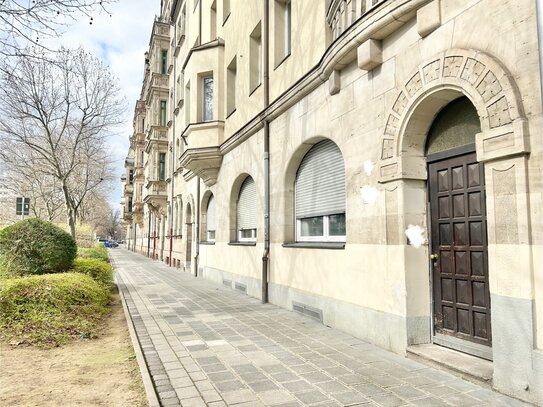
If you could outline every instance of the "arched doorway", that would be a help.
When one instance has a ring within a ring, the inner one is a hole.
[[[469,99],[463,96],[447,104],[436,116],[430,128],[426,141],[425,151],[427,160],[430,257],[433,301],[433,326],[434,342],[488,359],[492,358],[491,346],[492,342],[491,332],[490,301],[488,274],[488,252],[484,166],[476,160],[475,137],[481,130],[479,115]]]

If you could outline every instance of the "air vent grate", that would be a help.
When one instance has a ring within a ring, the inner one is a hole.
[[[232,280],[224,279],[223,278],[222,283],[223,285],[231,288],[232,286]]]
[[[242,292],[246,293],[247,291],[247,286],[244,284],[237,282],[235,284],[235,289]]]
[[[293,311],[297,312],[310,317],[317,320],[321,322],[323,322],[323,314],[322,310],[306,305],[301,303],[295,302],[293,300],[292,305]]]

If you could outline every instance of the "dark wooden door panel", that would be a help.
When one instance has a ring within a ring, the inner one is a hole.
[[[488,282],[487,243],[485,193],[483,165],[477,162],[475,152],[465,155],[443,160],[429,164],[429,188],[432,252],[439,256],[433,262],[434,322],[434,328],[437,333],[449,335],[491,346],[490,312],[490,300]]]

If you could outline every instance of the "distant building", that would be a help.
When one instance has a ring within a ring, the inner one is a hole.
[[[498,390],[536,404],[543,404],[543,221],[542,203],[543,119],[536,0],[475,0],[471,1],[387,0],[168,0],[162,2],[162,15],[155,19],[146,56],[143,87],[136,108],[124,183],[124,208],[129,248],[177,267],[171,272],[188,272],[313,317],[370,342],[399,353],[412,352],[415,345],[434,344],[492,361],[492,386]]]
[[[7,173],[1,162],[0,165],[0,227],[11,224],[21,219],[16,214],[16,202],[17,196],[10,187],[10,178]]]

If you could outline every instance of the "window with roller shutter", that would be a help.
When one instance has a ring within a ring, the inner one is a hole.
[[[248,176],[241,186],[237,204],[237,221],[238,241],[256,241],[256,227],[257,223],[256,212],[256,186],[252,178]]]
[[[329,140],[325,140],[314,145],[305,155],[298,169],[295,186],[295,206],[297,241],[345,241],[346,231],[346,223],[345,216],[346,208],[345,177],[344,161],[341,152],[335,143]]]

